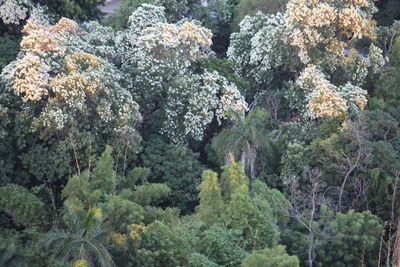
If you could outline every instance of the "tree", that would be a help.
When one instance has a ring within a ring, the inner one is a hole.
[[[22,51],[19,59],[7,66],[1,74],[2,88],[2,105],[10,111],[6,113],[10,128],[16,133],[11,140],[16,143],[15,152],[19,154],[12,167],[17,182],[23,183],[28,181],[32,184],[45,182],[53,186],[71,174],[79,173],[89,166],[91,157],[101,152],[106,144],[113,145],[116,152],[124,155],[137,149],[135,145],[140,139],[135,129],[140,117],[138,106],[128,91],[122,86],[123,75],[110,63],[92,54],[84,52],[75,44],[78,39],[81,46],[93,48],[89,41],[84,41],[89,34],[82,31],[75,22],[64,18],[54,25],[42,21],[43,25],[34,20],[29,20],[24,28],[25,35],[21,42]],[[24,176],[34,177],[24,180]],[[10,97],[14,101],[7,101]],[[14,116],[14,110],[18,115]],[[53,162],[50,167],[49,162]]]
[[[151,173],[149,177],[149,182],[164,183],[172,189],[172,194],[169,196],[168,201],[171,205],[179,208],[183,213],[187,213],[194,209],[198,202],[197,187],[200,183],[201,173],[204,169],[198,159],[199,155],[193,152],[188,148],[183,146],[172,144],[168,144],[159,137],[153,136],[150,141],[145,142],[143,151],[141,158],[142,166],[149,168]]]
[[[321,179],[321,175],[319,169],[313,169],[307,168],[304,174],[310,184],[308,195],[302,197],[298,187],[297,177],[294,177],[289,181],[290,185],[290,193],[289,206],[287,215],[295,219],[300,224],[303,226],[307,234],[307,258],[308,266],[312,267],[314,265],[314,261],[316,257],[316,248],[323,242],[332,238],[333,237],[328,225],[330,215],[327,211],[326,200],[323,195],[323,185]]]
[[[243,241],[243,248],[247,249],[249,248],[256,249],[276,245],[279,232],[277,226],[276,216],[283,217],[283,211],[278,206],[278,202],[284,201],[283,197],[278,191],[269,189],[265,184],[257,180],[252,181],[255,188],[249,191],[249,181],[242,169],[240,163],[236,163],[232,156],[230,165],[224,166],[221,176],[221,182],[218,182],[216,174],[209,170],[203,172],[203,182],[200,187],[200,205],[198,206],[196,215],[205,222],[208,227],[215,225],[222,225],[227,228],[241,234]]]
[[[199,196],[200,200],[200,204],[197,208],[197,213],[203,221],[207,222],[210,221],[210,222],[217,221],[221,213],[224,212],[224,205],[221,194],[221,189],[219,184],[217,180],[217,173],[210,170],[204,170],[202,176],[202,182],[199,187],[200,191]]]
[[[154,1],[150,0],[122,0],[120,3],[119,7],[112,13],[107,16],[103,21],[104,24],[108,26],[112,27],[117,30],[122,30],[127,28],[129,24],[129,18],[132,14],[141,4],[145,3],[150,4],[154,4]]]
[[[93,177],[92,182],[94,184],[93,188],[100,188],[106,192],[115,194],[116,188],[116,175],[114,168],[115,164],[112,155],[112,148],[107,145],[105,149],[97,161],[94,169],[91,175]]]
[[[68,230],[64,231],[60,230],[48,233],[43,240],[45,243],[47,249],[51,248],[56,250],[56,256],[61,254],[64,260],[70,261],[76,261],[83,260],[89,264],[87,265],[92,267],[97,264],[102,267],[109,266],[115,266],[111,255],[107,248],[107,244],[109,241],[109,233],[103,229],[101,224],[102,214],[101,210],[96,208],[92,208],[86,212],[71,215],[76,217]],[[66,208],[75,209],[75,207],[69,206]]]
[[[246,16],[254,16],[256,13],[260,11],[265,14],[275,14],[279,12],[283,12],[288,1],[284,0],[275,0],[266,2],[257,0],[241,0],[235,9],[235,24],[237,24],[243,20]]]
[[[106,0],[45,0],[32,0],[48,7],[51,12],[56,14],[60,16],[70,18],[79,21],[92,20],[100,18],[103,14],[98,7],[104,4]]]
[[[239,157],[243,167],[249,173],[251,178],[255,178],[257,150],[263,146],[267,146],[270,141],[271,135],[267,128],[268,122],[268,114],[262,109],[255,108],[248,113],[245,117],[240,114],[233,112],[231,113],[233,122],[230,128],[223,129],[219,135],[214,138],[212,142],[212,148],[224,158],[226,163],[229,164],[229,153],[232,153],[234,157]]]
[[[361,264],[365,264],[365,266],[376,266],[378,251],[378,247],[379,241],[383,227],[378,218],[369,211],[358,213],[353,210],[351,210],[346,213],[337,213],[334,219],[329,222],[329,226],[332,232],[336,234],[336,236],[331,242],[327,242],[323,244],[316,249],[317,258],[315,266],[328,266],[335,264],[349,266]]]
[[[241,265],[243,267],[268,267],[272,266],[281,267],[296,267],[300,266],[299,259],[295,256],[289,256],[285,251],[285,246],[278,246],[274,248],[268,248],[258,251],[254,251],[244,259]]]
[[[46,223],[47,211],[46,211],[44,202],[32,193],[25,188],[15,184],[11,184],[6,186],[0,187],[0,209],[2,213],[5,213],[12,217],[13,222],[16,226],[21,227],[44,227]]]
[[[146,267],[157,266],[164,266],[169,267],[185,265],[187,255],[190,249],[188,241],[183,234],[177,229],[175,229],[159,221],[156,221],[146,227],[142,234],[135,240],[138,244],[138,248],[136,252],[132,257],[135,263],[135,266],[142,266]]]
[[[146,128],[152,126],[152,133],[156,132],[165,135],[174,143],[185,143],[190,140],[202,140],[205,129],[215,118],[219,123],[226,118],[226,111],[233,109],[240,113],[247,111],[247,104],[235,85],[229,82],[216,72],[212,72],[199,68],[200,60],[208,57],[210,49],[212,32],[201,26],[195,21],[190,21],[183,20],[179,23],[171,24],[166,23],[164,8],[144,4],[132,14],[128,30],[120,37],[121,43],[127,51],[123,59],[123,70],[130,74],[137,88],[142,90],[131,91],[140,105],[145,122],[152,122],[151,126],[146,124]]]

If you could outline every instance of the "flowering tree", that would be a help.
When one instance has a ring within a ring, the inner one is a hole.
[[[4,87],[3,94],[7,96],[3,105],[11,110],[19,110],[15,123],[16,139],[21,138],[19,142],[21,150],[26,145],[24,139],[34,138],[21,158],[24,166],[39,179],[57,179],[57,177],[65,177],[66,173],[80,172],[84,160],[88,162],[88,147],[93,152],[101,150],[105,143],[120,144],[127,150],[132,148],[138,137],[135,128],[140,116],[137,105],[128,91],[121,86],[124,76],[110,63],[92,54],[83,51],[70,43],[74,36],[85,34],[74,21],[63,18],[55,25],[36,24],[33,20],[29,20],[23,30],[25,35],[21,42],[21,52],[17,60],[13,62],[5,68],[1,76]],[[47,167],[49,161],[55,160],[57,166]],[[51,157],[47,159],[41,155],[49,149],[52,150],[45,155]],[[6,99],[16,99],[13,103]],[[10,107],[11,103],[18,106]]]
[[[366,91],[361,88],[362,84],[369,73],[376,73],[385,63],[381,50],[372,43],[367,56],[361,55],[355,48],[355,41],[365,38],[372,40],[376,39],[372,15],[375,10],[373,3],[367,0],[357,1],[338,0],[318,1],[290,0],[285,14],[267,15],[259,13],[252,17],[246,17],[240,24],[240,32],[232,35],[231,46],[228,51],[229,57],[236,62],[237,71],[256,81],[256,87],[263,83],[271,83],[271,78],[282,69],[286,68],[296,73],[300,71],[300,75],[286,75],[286,80],[296,80],[295,86],[303,91],[305,105],[302,114],[309,118],[336,117],[365,108],[366,102]],[[287,92],[288,97],[294,92]]]
[[[297,64],[298,59],[293,48],[287,45],[287,41],[286,36],[290,33],[289,29],[285,23],[285,14],[281,13],[266,15],[260,12],[252,16],[246,16],[239,25],[240,31],[231,35],[231,43],[227,53],[228,57],[236,63],[236,71],[240,74],[259,83],[265,82],[269,81],[271,74],[282,67],[282,69],[289,68],[294,69]]]
[[[216,72],[210,72],[198,67],[199,60],[210,56],[211,34],[209,30],[198,25],[195,21],[191,22],[183,20],[175,24],[168,24],[163,13],[163,8],[144,4],[130,16],[130,26],[128,30],[119,35],[119,46],[121,51],[126,51],[122,69],[132,75],[134,87],[132,93],[140,104],[145,119],[153,115],[157,114],[163,122],[158,132],[165,134],[175,143],[184,142],[186,138],[201,140],[206,127],[215,117],[219,120],[225,118],[226,110],[233,109],[239,112],[247,111],[247,105],[234,84],[229,83],[226,79]]]

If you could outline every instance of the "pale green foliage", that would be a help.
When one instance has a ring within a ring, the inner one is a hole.
[[[197,211],[198,216],[209,225],[218,224],[224,224],[229,229],[233,229],[241,233],[244,240],[244,247],[263,248],[267,246],[275,245],[278,238],[278,230],[275,216],[282,216],[283,210],[278,207],[278,202],[282,202],[284,199],[280,193],[270,189],[263,183],[256,180],[254,185],[258,188],[258,191],[250,192],[248,186],[249,182],[241,167],[241,163],[236,163],[232,157],[230,165],[224,166],[221,176],[221,186],[217,179],[217,175],[210,170],[203,172],[203,182],[200,187],[200,204]]]
[[[231,154],[229,154],[229,165],[227,165],[222,167],[223,171],[221,175],[222,184],[222,188],[223,192],[222,195],[225,201],[230,201],[232,198],[234,193],[238,189],[243,185],[248,186],[249,182],[247,177],[243,170],[243,164],[236,162],[234,156]]]
[[[142,206],[118,196],[113,196],[106,202],[101,204],[101,208],[104,215],[103,224],[105,228],[119,232],[126,232],[129,225],[134,224],[139,224],[144,218],[144,210]]]
[[[397,37],[394,42],[392,49],[392,51],[389,58],[390,60],[391,65],[398,67],[400,66],[400,37]]]
[[[285,246],[278,246],[274,248],[267,248],[259,251],[255,251],[244,259],[241,266],[244,267],[300,267],[299,259],[295,256],[289,256],[285,251]]]
[[[225,212],[224,205],[221,194],[221,190],[218,180],[217,173],[210,170],[205,170],[202,175],[202,182],[200,186],[199,185],[200,192],[199,196],[200,200],[200,204],[197,208],[197,212],[201,219],[206,222],[210,222],[217,221],[221,213]]]
[[[112,156],[112,147],[107,146],[97,161],[96,166],[93,170],[92,175],[92,181],[94,188],[98,188],[104,190],[108,193],[111,193],[115,189],[116,183],[115,185],[116,174],[114,170],[114,160]]]
[[[137,203],[142,206],[145,206],[150,205],[156,202],[166,198],[170,195],[172,190],[166,185],[164,184],[151,183],[153,184],[144,184],[137,187],[136,187],[132,198],[130,199],[134,202]]]

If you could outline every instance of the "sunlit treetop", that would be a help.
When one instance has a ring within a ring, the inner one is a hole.
[[[372,14],[377,11],[371,0],[325,0],[321,1],[313,0],[290,0],[287,6],[286,13],[286,24],[294,29],[290,36],[292,45],[296,46],[299,50],[300,56],[304,63],[320,63],[322,53],[327,57],[331,57],[332,54],[339,58],[345,56],[344,49],[349,47],[352,42],[366,37],[375,40],[376,36],[374,27],[375,23],[372,18]]]
[[[24,101],[41,107],[43,111],[38,120],[40,125],[47,128],[63,129],[68,123],[73,121],[77,111],[86,113],[89,108],[95,108],[96,115],[105,122],[116,121],[118,126],[113,126],[113,131],[124,131],[128,128],[133,131],[134,123],[140,119],[138,107],[127,90],[120,87],[123,76],[113,65],[101,58],[86,52],[70,43],[71,41],[86,33],[73,21],[62,17],[55,25],[37,25],[34,20],[28,20],[23,30],[24,36],[21,42],[21,52],[17,60],[7,66],[3,74],[13,91],[21,97]],[[81,47],[90,47],[90,44],[81,44]],[[84,38],[79,39],[84,43]]]

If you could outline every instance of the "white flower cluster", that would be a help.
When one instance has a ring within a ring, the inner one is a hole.
[[[254,16],[247,16],[239,23],[240,31],[235,33],[232,33],[229,47],[227,53],[228,58],[232,60],[235,64],[235,68],[236,72],[244,76],[249,76],[249,73],[253,72],[253,67],[250,63],[250,55],[252,48],[252,44],[251,40],[256,33],[262,28],[265,22],[269,17],[260,12],[259,12]]]
[[[238,112],[244,113],[247,109],[247,105],[243,97],[234,85],[230,84],[221,76],[216,72],[211,73],[206,71],[202,74],[186,73],[186,75],[176,77],[175,79],[166,90],[167,96],[165,109],[164,110],[166,119],[161,130],[161,132],[169,136],[173,142],[181,143],[189,136],[200,141],[203,137],[203,133],[208,124],[211,123],[215,116],[219,123],[222,119],[226,119],[226,111],[233,109]]]
[[[379,72],[384,66],[386,62],[385,63],[385,59],[383,55],[383,51],[378,47],[373,44],[371,44],[369,48],[368,58],[369,62],[369,66],[372,72],[375,73]]]
[[[272,71],[277,68],[290,64],[290,62],[298,58],[287,46],[286,41],[290,29],[285,22],[285,14],[281,13],[265,15],[259,11],[255,16],[246,16],[239,25],[240,31],[231,35],[231,42],[227,54],[230,59],[235,63],[237,72],[243,75],[251,78],[259,82],[265,82],[267,73]]]
[[[286,37],[288,33],[288,29],[285,23],[285,17],[283,13],[278,13],[275,15],[269,15],[268,20],[264,23],[262,28],[251,38],[251,44],[250,61],[249,63],[258,69],[256,76],[256,81],[263,82],[263,74],[274,68],[277,68],[283,65],[285,57],[288,51],[284,47],[284,43],[283,41]]]
[[[58,130],[62,130],[68,123],[71,119],[69,115],[67,114],[60,108],[55,109],[55,108],[51,105],[42,112],[40,117],[35,119],[34,123],[33,121],[33,126],[46,128],[50,128]]]
[[[346,100],[346,104],[348,109],[353,112],[356,112],[364,108],[367,102],[367,91],[358,86],[354,85],[353,85],[349,82],[344,85],[339,87],[338,91],[342,98]]]
[[[3,22],[5,24],[19,24],[21,19],[22,20],[27,19],[29,7],[32,5],[30,1],[26,0],[0,0],[0,18]]]

